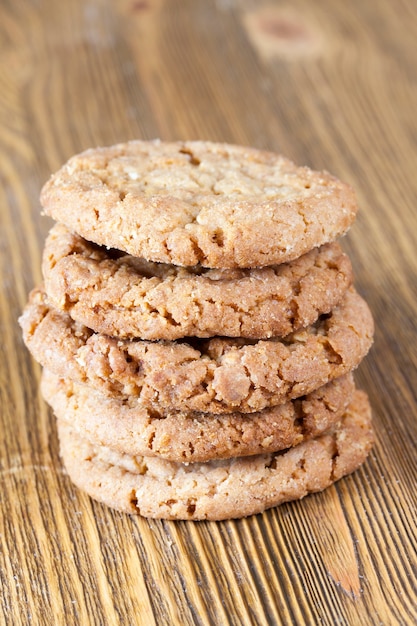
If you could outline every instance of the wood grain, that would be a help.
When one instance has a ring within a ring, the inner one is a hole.
[[[66,2],[5,0],[0,4],[0,269],[2,279],[0,297],[0,400],[1,404],[0,455],[0,550],[1,624],[240,624],[408,625],[417,623],[416,554],[417,320],[416,117],[417,91],[417,4],[411,0],[332,2],[255,2],[251,0],[99,0]],[[40,253],[51,221],[41,216],[38,198],[42,183],[72,154],[93,145],[158,136],[164,139],[208,139],[248,144],[280,151],[300,163],[331,171],[356,186],[361,207],[357,223],[343,242],[354,264],[357,287],[373,309],[377,327],[374,348],[357,373],[357,383],[368,391],[373,407],[377,442],[365,466],[325,492],[248,519],[219,523],[175,523],[126,517],[93,502],[71,485],[59,462],[54,421],[38,393],[40,371],[23,346],[17,320],[30,289],[40,281]]]

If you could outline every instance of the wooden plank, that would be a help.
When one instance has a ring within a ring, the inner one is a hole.
[[[415,348],[417,308],[416,130],[416,70],[417,6],[412,0],[340,3],[299,0],[287,4],[244,0],[148,0],[28,2],[7,0],[0,5],[0,270],[2,278],[0,296],[0,544],[1,623],[14,624],[334,624],[415,624],[417,620],[416,530],[417,352]],[[369,302],[376,320],[375,345],[357,373],[357,383],[368,391],[373,407],[377,442],[365,466],[325,492],[245,520],[216,523],[163,522],[125,516],[94,503],[71,484],[60,465],[54,420],[38,393],[40,371],[23,346],[17,320],[30,288],[41,281],[40,262],[43,242],[52,221],[41,216],[38,197],[43,182],[72,154],[93,145],[158,136],[164,139],[208,139],[241,143],[278,150],[300,163],[329,170],[354,184],[362,207],[356,224],[343,242],[353,261],[357,288]]]

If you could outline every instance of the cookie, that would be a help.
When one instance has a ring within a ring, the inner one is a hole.
[[[72,320],[68,315],[50,307],[43,289],[34,289],[20,319],[25,343],[37,361],[60,377],[87,384],[108,395],[123,398],[138,397],[145,406],[157,406],[164,409],[193,410],[213,413],[232,412],[255,412],[306,394],[347,373],[358,365],[371,346],[373,331],[373,319],[366,302],[350,287],[341,303],[329,314],[320,317],[316,323],[283,339],[251,341],[240,339],[215,338],[190,342],[152,342],[140,340],[122,340],[95,333],[86,327]]]
[[[120,454],[109,448],[93,445],[79,436],[71,424],[58,420],[61,454],[64,465],[72,481],[93,498],[115,509],[152,518],[199,520],[219,520],[243,517],[258,513],[287,501],[300,499],[311,493],[321,491],[356,469],[364,462],[373,442],[370,407],[365,393],[357,391],[339,425],[333,431],[281,452],[200,463],[175,463],[152,457],[134,457]]]
[[[315,321],[320,314],[329,312],[340,300],[352,281],[352,268],[349,259],[337,243],[328,244],[312,251],[287,264],[258,269],[208,270],[152,263],[127,254],[114,259],[113,251],[98,247],[70,231],[63,224],[57,224],[51,231],[46,241],[43,258],[43,271],[46,291],[51,304],[69,314],[72,318],[101,333],[124,338],[161,339],[173,340],[187,336],[210,337],[218,335],[252,338],[269,338],[273,336],[284,336]]]
[[[355,219],[357,204],[352,188],[325,172],[316,172],[306,167],[298,167],[283,156],[252,148],[200,141],[168,143],[156,141],[134,141],[103,148],[91,149],[73,157],[45,184],[40,199],[46,213],[90,241],[153,261],[185,266],[200,265],[213,268],[260,267],[291,261],[312,249],[334,240],[346,232]]]
[[[325,432],[340,419],[351,399],[354,389],[353,376],[349,374],[332,382],[304,397],[260,412],[248,414],[237,413],[218,415],[194,412],[165,412],[147,409],[136,402],[127,403],[101,395],[85,385],[78,385],[68,380],[63,380],[44,369],[41,386],[43,396],[53,410],[57,418],[72,425],[75,431],[92,443],[109,446],[118,451],[133,456],[155,456],[178,462],[199,462],[217,459],[258,454],[291,447]]]

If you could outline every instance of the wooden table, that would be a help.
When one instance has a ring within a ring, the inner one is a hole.
[[[230,624],[309,624],[389,625],[417,623],[416,565],[417,320],[417,54],[417,5],[413,0],[256,2],[249,0],[69,0],[65,2],[5,0],[0,5],[1,289],[0,305],[1,481],[1,624],[138,624],[149,625]],[[24,348],[17,320],[31,288],[41,280],[40,261],[43,242],[52,222],[41,215],[38,199],[42,184],[70,155],[88,147],[137,138],[208,139],[252,145],[282,152],[299,163],[329,170],[356,186],[361,208],[357,222],[343,242],[353,261],[357,288],[369,302],[376,320],[375,345],[356,375],[357,384],[368,391],[373,407],[377,442],[365,466],[325,492],[245,520],[219,523],[163,522],[125,516],[93,502],[71,485],[59,462],[54,418],[38,394],[40,369]]]

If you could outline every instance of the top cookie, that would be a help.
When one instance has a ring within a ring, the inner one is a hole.
[[[299,167],[280,155],[251,148],[207,142],[168,142],[154,141],[134,141],[105,148],[91,149],[73,157],[45,184],[41,194],[41,201],[46,214],[61,222],[88,240],[152,261],[185,266],[200,265],[211,268],[260,267],[290,261],[313,248],[334,240],[347,231],[354,219],[357,208],[355,195],[351,187],[325,172],[316,172],[306,167]]]

